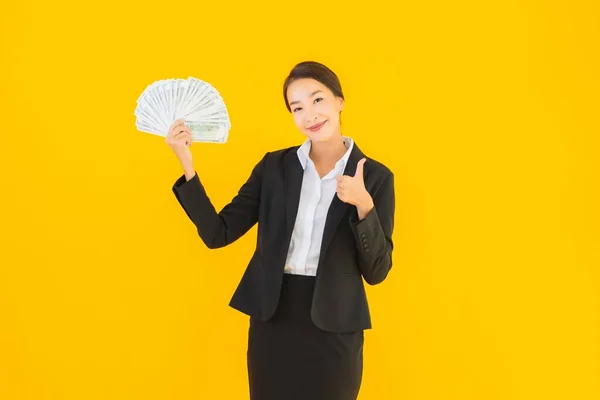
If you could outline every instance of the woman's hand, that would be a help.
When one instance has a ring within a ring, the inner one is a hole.
[[[373,199],[365,188],[363,172],[363,166],[366,161],[365,157],[358,162],[356,172],[354,176],[341,175],[336,178],[337,182],[337,187],[336,192],[341,201],[357,206],[359,220],[362,220],[371,211],[374,206]]]
[[[183,118],[181,118],[173,122],[166,137],[165,141],[172,149],[181,163],[185,167],[189,167],[192,162],[192,155],[189,148],[192,144],[192,137],[190,129],[186,126],[185,126]]]

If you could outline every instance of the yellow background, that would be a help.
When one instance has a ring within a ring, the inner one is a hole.
[[[155,79],[198,77],[215,85],[225,99],[233,125],[226,145],[193,144],[195,166],[217,208],[230,200],[264,152],[303,142],[284,104],[281,84],[294,63],[305,60],[323,61],[339,75],[346,98],[342,133],[353,137],[367,154],[387,164],[395,173],[397,206],[393,271],[382,285],[367,288],[375,329],[366,332],[364,377],[360,400],[600,399],[600,252],[599,175],[600,11],[597,1],[453,1],[349,3],[345,1],[257,2],[55,2],[3,0],[0,4],[1,239],[0,266],[0,400],[80,399],[247,399],[246,356],[248,317],[226,306],[253,249],[256,229],[227,249],[206,250],[170,189],[183,170],[162,138],[137,131],[133,113],[139,94]]]

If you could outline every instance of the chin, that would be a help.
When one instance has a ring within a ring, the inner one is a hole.
[[[318,132],[314,133],[307,130],[306,134],[309,139],[315,142],[325,142],[331,139],[333,135],[329,132]]]

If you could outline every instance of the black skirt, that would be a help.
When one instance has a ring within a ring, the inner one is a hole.
[[[284,274],[281,296],[275,315],[268,321],[264,322],[251,317],[248,338],[247,362],[250,394],[250,400],[357,400],[362,378],[364,332],[335,333],[322,330],[313,323],[310,316],[311,305],[315,282],[314,276]]]

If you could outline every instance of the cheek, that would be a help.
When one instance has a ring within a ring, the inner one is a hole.
[[[315,105],[315,110],[320,114],[330,116],[334,116],[336,113],[336,111],[332,105],[328,103],[322,102],[320,103]]]
[[[301,114],[303,113],[300,113],[302,112],[292,113],[294,121],[297,127],[302,128],[303,126]]]

